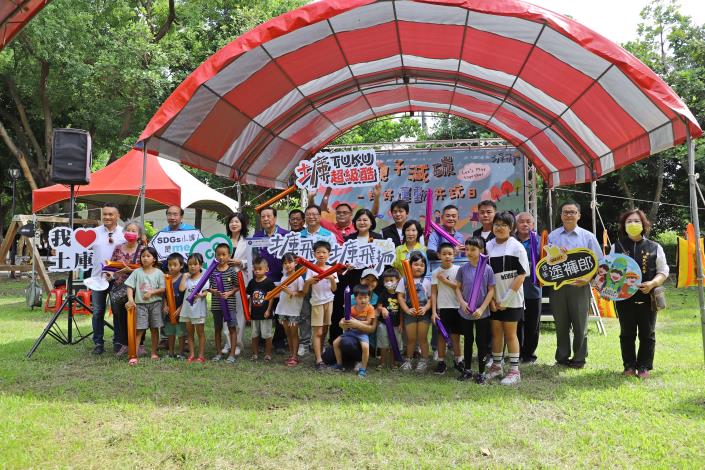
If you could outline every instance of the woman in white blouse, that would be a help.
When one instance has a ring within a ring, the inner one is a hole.
[[[225,224],[226,231],[231,241],[233,248],[231,259],[229,263],[237,271],[242,271],[246,282],[248,282],[247,269],[247,246],[246,238],[249,232],[248,222],[246,216],[241,213],[233,213],[226,219]],[[236,350],[235,355],[239,355],[243,349],[243,341],[245,321],[243,306],[238,297],[237,308],[237,320],[238,326]],[[229,340],[228,335],[224,335],[224,347],[222,353],[227,354],[231,347]],[[224,332],[228,330],[225,327]]]

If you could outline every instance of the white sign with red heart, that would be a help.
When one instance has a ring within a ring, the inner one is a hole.
[[[49,265],[48,270],[51,272],[64,272],[76,270],[86,271],[93,266],[93,260],[94,252],[90,249],[95,242],[97,237],[96,232],[92,229],[87,229],[79,228],[72,231],[69,227],[55,227],[49,231],[48,239],[52,252],[49,258]]]

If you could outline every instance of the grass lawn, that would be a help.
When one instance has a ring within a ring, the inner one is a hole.
[[[68,348],[48,337],[30,361],[24,358],[48,318],[45,314],[27,309],[21,296],[24,283],[2,279],[0,289],[0,467],[192,468],[415,467],[703,467],[705,460],[705,373],[696,292],[669,290],[669,310],[659,316],[655,368],[648,382],[622,377],[617,320],[607,319],[607,336],[599,336],[591,325],[589,365],[582,371],[560,369],[552,365],[555,337],[551,326],[543,326],[538,364],[523,367],[521,387],[481,386],[455,381],[455,374],[418,376],[372,370],[367,379],[361,380],[351,374],[338,375],[314,373],[309,356],[304,366],[290,371],[279,356],[269,365],[242,360],[233,366],[209,363],[205,366],[165,360],[153,363],[146,359],[132,369],[109,354],[94,358],[89,341]],[[84,317],[80,324],[90,331],[90,322]]]

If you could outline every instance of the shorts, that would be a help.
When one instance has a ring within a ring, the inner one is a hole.
[[[495,312],[491,312],[490,320],[494,320],[504,322],[518,322],[523,318],[524,308],[508,308],[504,310],[499,310]]]
[[[405,325],[422,322],[430,324],[431,322],[431,313],[430,311],[425,314],[421,316],[414,316],[404,313],[404,323]]]
[[[251,338],[256,338],[269,339],[273,337],[273,333],[274,329],[272,319],[265,319],[263,320],[251,320]]]
[[[458,309],[452,308],[447,309],[439,309],[439,315],[443,325],[446,329],[449,334],[462,334],[462,318],[458,312]]]
[[[162,302],[150,302],[152,303],[137,304],[136,309],[136,330],[145,330],[149,328],[160,328],[163,326],[162,313]]]
[[[175,325],[171,324],[171,323],[168,319],[164,319],[164,335],[168,336],[172,336],[181,337],[186,336],[185,324],[179,322]]]
[[[376,348],[390,349],[391,346],[389,340],[387,329],[383,321],[380,321],[377,327],[376,334]],[[394,327],[394,334],[397,341],[397,345],[402,346],[401,338],[401,334],[397,327]]]
[[[180,321],[184,326],[184,327],[189,323],[193,325],[201,325],[205,324],[205,317],[199,317],[195,318],[187,317],[180,317]]]
[[[342,336],[346,337],[353,337],[359,340],[361,342],[359,343],[369,344],[369,336],[366,334],[354,329],[348,329],[350,330],[345,330],[342,335]]]
[[[319,305],[311,305],[311,326],[315,327],[326,326],[331,325],[332,312],[333,308],[333,301],[327,303]]]
[[[221,329],[224,321],[223,315],[222,311],[218,310],[213,310],[212,312],[214,321],[214,325],[216,329]],[[238,328],[237,319],[237,314],[231,311],[231,321],[226,324],[230,328]]]
[[[299,316],[292,316],[278,315],[278,320],[280,324],[285,326],[285,322],[287,322],[289,326],[295,326],[301,323],[301,317]]]

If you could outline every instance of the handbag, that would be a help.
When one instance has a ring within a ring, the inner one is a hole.
[[[656,312],[665,309],[667,305],[666,304],[665,288],[662,286],[660,286],[655,288],[650,291],[650,295],[652,311]]]

